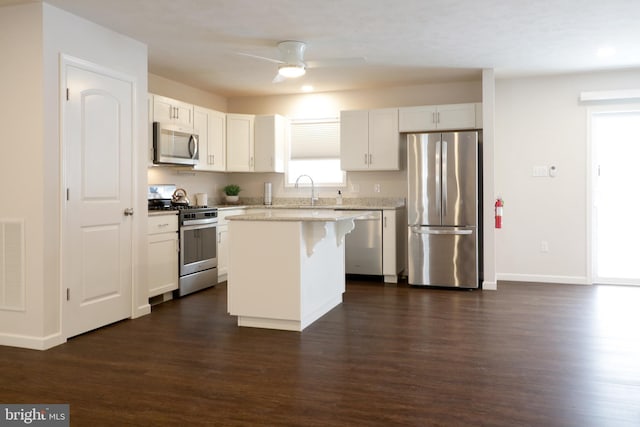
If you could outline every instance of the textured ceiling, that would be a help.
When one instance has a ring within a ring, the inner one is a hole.
[[[302,84],[312,84],[317,91],[356,89],[433,82],[478,79],[482,68],[494,68],[498,76],[510,76],[603,70],[615,68],[640,68],[640,0],[322,0],[49,0],[48,3],[142,41],[149,46],[149,72],[226,96],[260,95],[298,92]],[[278,58],[277,43],[283,40],[300,40],[308,43],[305,59],[310,60],[362,57],[367,61],[358,65],[310,69],[304,77],[277,84],[271,83],[277,68],[276,64],[236,54],[240,52]],[[605,59],[597,55],[598,49],[606,46],[614,48],[615,54]]]

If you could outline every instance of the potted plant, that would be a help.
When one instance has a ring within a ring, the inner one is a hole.
[[[241,189],[238,185],[234,184],[228,184],[230,185],[226,185],[223,189],[223,193],[224,192],[226,197],[226,201],[230,203],[234,203],[238,201],[239,200],[239,196],[238,195],[241,190]]]

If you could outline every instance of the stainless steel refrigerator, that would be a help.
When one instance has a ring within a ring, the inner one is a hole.
[[[481,227],[479,223],[481,178],[479,162],[481,147],[481,131],[413,134],[407,135],[408,177],[408,283],[412,285],[475,288],[479,287],[480,279],[479,267],[480,261],[479,248]]]

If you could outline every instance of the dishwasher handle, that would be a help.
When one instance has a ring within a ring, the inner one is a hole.
[[[423,229],[419,227],[412,227],[412,231],[417,234],[443,235],[468,235],[473,234],[473,230],[469,229]]]

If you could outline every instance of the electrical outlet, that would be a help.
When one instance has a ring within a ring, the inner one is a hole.
[[[358,193],[360,190],[360,185],[358,184],[351,184],[351,191],[354,193]]]
[[[376,193],[380,193],[381,191],[381,184],[374,184],[374,192]]]
[[[549,251],[549,246],[548,241],[542,240],[540,246],[540,252],[544,253],[548,253]]]

